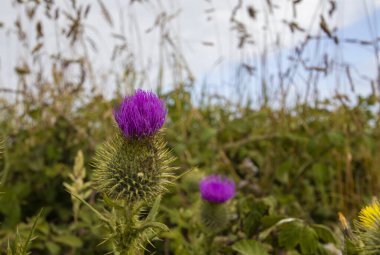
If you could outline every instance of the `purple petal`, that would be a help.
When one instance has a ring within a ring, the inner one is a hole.
[[[235,184],[231,179],[217,175],[211,175],[206,177],[201,181],[199,185],[202,199],[215,203],[223,203],[229,200],[234,197],[235,193]]]
[[[157,97],[153,92],[145,91],[138,88],[134,95],[125,97],[120,106],[114,110],[114,117],[118,125],[125,137],[129,138],[155,135],[165,122],[167,111],[164,102]]]

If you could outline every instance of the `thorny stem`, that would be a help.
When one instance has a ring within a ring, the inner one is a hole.
[[[145,227],[144,225],[138,229],[136,226],[136,222],[135,218],[138,214],[141,207],[141,205],[137,204],[130,207],[125,206],[121,209],[115,209],[115,213],[116,219],[115,223],[120,225],[115,226],[115,231],[116,239],[114,239],[114,255],[138,255],[143,254],[142,250],[135,242],[138,237],[139,237],[140,233],[144,231],[147,227],[151,227],[150,225]]]

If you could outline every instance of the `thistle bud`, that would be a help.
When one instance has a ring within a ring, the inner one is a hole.
[[[126,201],[128,203],[133,203],[140,200],[148,202],[164,192],[172,177],[170,163],[174,160],[166,148],[166,144],[159,130],[164,124],[166,114],[166,110],[163,102],[153,93],[139,90],[132,96],[126,97],[119,107],[114,112],[114,116],[119,129],[115,136],[103,145],[97,152],[94,162],[96,168],[94,174],[94,184],[96,189],[102,193],[113,199]]]
[[[346,238],[350,238],[351,236],[351,229],[349,224],[346,218],[343,213],[339,212],[338,213],[338,214],[340,225],[344,235]]]
[[[206,229],[212,232],[218,232],[222,230],[227,226],[228,222],[228,213],[225,204],[227,201],[234,197],[235,193],[235,185],[233,181],[227,178],[217,175],[211,175],[206,177],[201,181],[199,186],[202,199],[201,210],[200,216],[202,224],[206,227]]]

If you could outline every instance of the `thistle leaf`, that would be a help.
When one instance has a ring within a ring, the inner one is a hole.
[[[144,232],[143,231],[149,228],[155,228],[161,230],[163,232],[168,232],[169,230],[169,229],[165,224],[158,222],[148,222],[143,224],[138,228],[139,233],[140,232]]]
[[[106,223],[110,226],[111,226],[109,220],[102,214],[96,209],[87,202],[78,196],[72,193],[68,190],[66,191],[71,194],[74,197],[80,201],[84,204],[96,214],[100,220],[104,221]]]
[[[32,237],[34,232],[37,225],[37,223],[39,219],[40,218],[43,211],[43,209],[41,209],[33,223],[31,230],[29,233],[29,234],[26,240],[23,248],[23,251],[26,255],[27,253],[27,251],[30,244],[33,238]]]
[[[118,204],[113,201],[105,194],[103,194],[103,200],[105,204],[112,208],[114,208],[118,210],[124,210],[124,207]]]

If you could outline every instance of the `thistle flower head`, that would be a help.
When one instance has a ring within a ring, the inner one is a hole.
[[[153,92],[145,91],[138,88],[134,95],[125,97],[120,106],[114,110],[114,117],[120,129],[126,138],[139,138],[149,136],[156,134],[163,125],[164,124],[167,112],[163,101],[158,98]]]
[[[234,197],[235,193],[235,183],[231,179],[217,175],[210,175],[201,180],[200,184],[199,184],[201,196],[203,200],[214,203],[223,203],[229,200]]]

